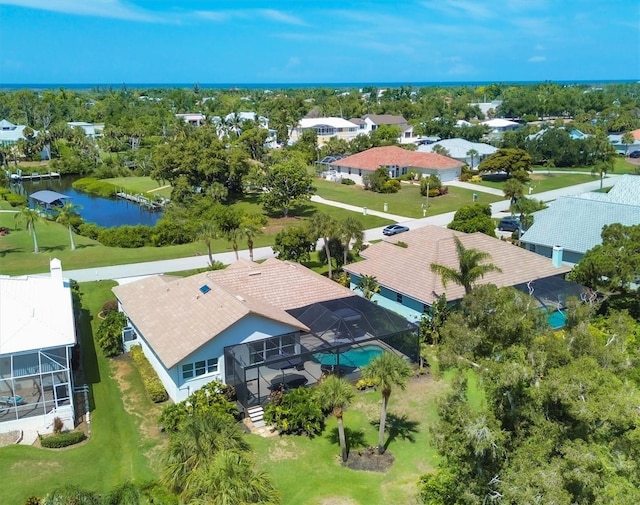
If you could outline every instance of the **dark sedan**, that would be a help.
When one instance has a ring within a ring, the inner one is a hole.
[[[383,234],[387,236],[389,236],[409,231],[409,227],[398,224],[392,224],[394,225],[389,225],[384,228],[383,230]]]

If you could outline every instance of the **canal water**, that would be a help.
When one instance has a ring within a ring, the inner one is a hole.
[[[61,177],[63,178],[24,181],[18,185],[12,184],[12,190],[28,196],[40,190],[51,190],[71,197],[71,202],[79,207],[78,212],[86,222],[91,222],[104,227],[116,227],[122,225],[143,225],[154,226],[162,216],[162,211],[151,211],[144,207],[123,199],[112,199],[104,198],[77,191],[71,186],[76,177]]]

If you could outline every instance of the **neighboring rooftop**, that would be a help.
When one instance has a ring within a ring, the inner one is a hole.
[[[335,165],[359,169],[371,170],[375,170],[381,166],[388,166],[411,167],[429,169],[443,169],[460,167],[462,164],[460,161],[434,153],[428,153],[412,151],[395,146],[387,146],[385,147],[376,147],[351,156],[346,157],[336,162]]]
[[[29,195],[29,198],[45,204],[49,205],[55,202],[62,202],[66,199],[71,199],[72,197],[67,196],[63,194],[50,190],[41,190]]]
[[[70,286],[62,277],[62,268],[59,260],[53,259],[51,263],[52,277],[40,276],[6,277],[0,275],[0,355],[18,353],[32,350],[71,345],[76,343],[74,316]]]
[[[452,158],[465,158],[469,157],[469,151],[473,149],[481,156],[490,155],[496,152],[498,149],[488,144],[482,143],[471,142],[461,138],[453,138],[451,139],[440,140],[434,143],[421,146],[418,148],[418,152],[433,152],[434,146],[440,146],[446,149]]]
[[[299,127],[303,129],[307,128],[311,128],[324,125],[329,126],[335,128],[357,128],[358,126],[354,123],[345,119],[337,117],[320,117],[316,118],[305,118],[301,119],[299,123]]]
[[[458,237],[466,248],[473,248],[489,253],[491,257],[488,261],[499,267],[503,272],[491,272],[478,282],[484,284],[492,283],[500,287],[515,285],[568,272],[571,267],[563,266],[557,268],[553,266],[551,260],[501,240],[479,233],[467,234],[435,226],[427,226],[404,233],[400,236],[387,237],[382,242],[371,245],[360,254],[367,259],[360,262],[350,264],[344,267],[347,272],[359,275],[375,276],[380,284],[397,292],[428,304],[432,304],[439,294],[444,293],[449,301],[462,298],[465,294],[463,287],[453,283],[448,283],[446,289],[442,284],[440,276],[431,272],[430,265],[435,263],[458,269],[458,262],[454,237]],[[398,240],[407,244],[407,248],[394,245]]]

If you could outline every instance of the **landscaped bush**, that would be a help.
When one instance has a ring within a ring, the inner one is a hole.
[[[393,179],[394,180],[389,180],[385,182],[382,186],[380,190],[381,193],[396,193],[401,190],[401,185],[400,181]]]
[[[370,379],[364,379],[364,378],[358,380],[355,385],[356,389],[361,390],[365,390],[377,386],[377,381],[374,379],[368,378]]]
[[[348,185],[354,185],[356,184],[354,180],[348,178],[344,178],[341,180],[341,184]]]
[[[98,225],[94,223],[83,223],[78,227],[77,232],[82,236],[90,238],[90,239],[97,240],[99,235],[103,228]]]
[[[165,401],[168,399],[168,395],[157,374],[147,359],[140,345],[131,347],[131,355],[142,377],[144,386],[151,400],[155,403],[160,403]]]
[[[77,190],[106,198],[114,197],[117,190],[116,185],[94,178],[83,178],[77,180],[72,183],[72,187]]]
[[[103,303],[102,308],[102,316],[106,316],[111,313],[114,312],[118,311],[118,304],[117,300],[113,299],[112,300],[108,300]]]
[[[236,396],[235,389],[231,386],[222,383],[218,381],[212,381],[193,393],[185,400],[176,404],[169,405],[164,408],[159,420],[160,425],[167,431],[172,432],[176,432],[184,420],[192,414],[205,415],[212,413],[236,419],[239,414],[235,404]]]
[[[0,185],[0,199],[5,200],[6,195],[11,193],[11,191],[7,188]]]
[[[105,319],[101,321],[96,332],[96,341],[106,357],[113,357],[123,353],[122,331],[126,323],[126,317],[123,313],[115,311],[106,315]]]
[[[181,222],[171,219],[160,219],[152,230],[151,242],[155,246],[159,246],[183,244],[192,242],[195,238],[193,227]]]
[[[287,392],[278,391],[271,395],[271,400],[265,409],[264,418],[267,423],[276,427],[281,433],[286,434],[306,435],[312,437],[322,432],[324,425],[325,416],[318,404],[317,400],[314,396],[314,390],[306,387],[299,387]]]
[[[14,193],[9,193],[4,196],[4,198],[12,207],[16,207],[26,205],[28,201],[27,196]]]
[[[86,438],[84,433],[81,431],[70,431],[46,436],[39,435],[41,446],[47,448],[62,448],[76,444],[82,441]]]
[[[130,226],[126,225],[114,228],[102,228],[97,239],[103,245],[112,247],[131,248],[137,248],[146,246],[152,244],[152,238],[153,228],[142,225]]]

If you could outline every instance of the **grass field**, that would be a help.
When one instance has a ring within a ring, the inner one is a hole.
[[[149,177],[135,177],[123,177],[104,179],[104,181],[113,184],[119,188],[123,188],[127,193],[134,194],[144,194],[148,196],[157,195],[162,196],[166,198],[170,197],[172,187],[168,184],[160,186],[158,182]]]
[[[546,191],[557,189],[569,186],[597,180],[597,177],[587,174],[561,174],[555,173],[547,174],[546,172],[536,171],[531,176],[531,185],[533,189],[532,195]],[[479,185],[502,190],[504,184],[504,180],[484,180],[480,183],[474,183]],[[528,196],[528,191],[525,189],[525,196]]]
[[[384,204],[387,203],[389,213],[412,218],[423,218],[423,204],[428,204],[428,216],[455,211],[462,205],[473,202],[473,191],[451,186],[447,195],[427,199],[420,195],[420,186],[416,184],[402,184],[401,189],[398,193],[382,194],[364,190],[361,186],[345,185],[317,178],[313,183],[317,190],[317,194],[323,198],[383,212]],[[478,202],[491,203],[505,199],[493,195],[478,193]]]
[[[51,450],[30,446],[17,445],[0,448],[0,475],[13,477],[3,479],[0,497],[3,505],[22,505],[28,497],[34,495],[41,497],[54,488],[68,483],[77,485],[83,488],[103,493],[128,480],[143,482],[157,479],[157,475],[151,464],[161,440],[154,425],[159,413],[159,407],[150,402],[145,395],[139,373],[126,361],[108,361],[94,348],[92,335],[97,326],[95,315],[100,311],[103,302],[113,297],[110,290],[116,283],[108,281],[81,284],[82,309],[78,331],[82,342],[83,365],[87,382],[91,389],[91,438],[77,446],[59,450]],[[127,402],[125,406],[120,384],[125,384]]]

